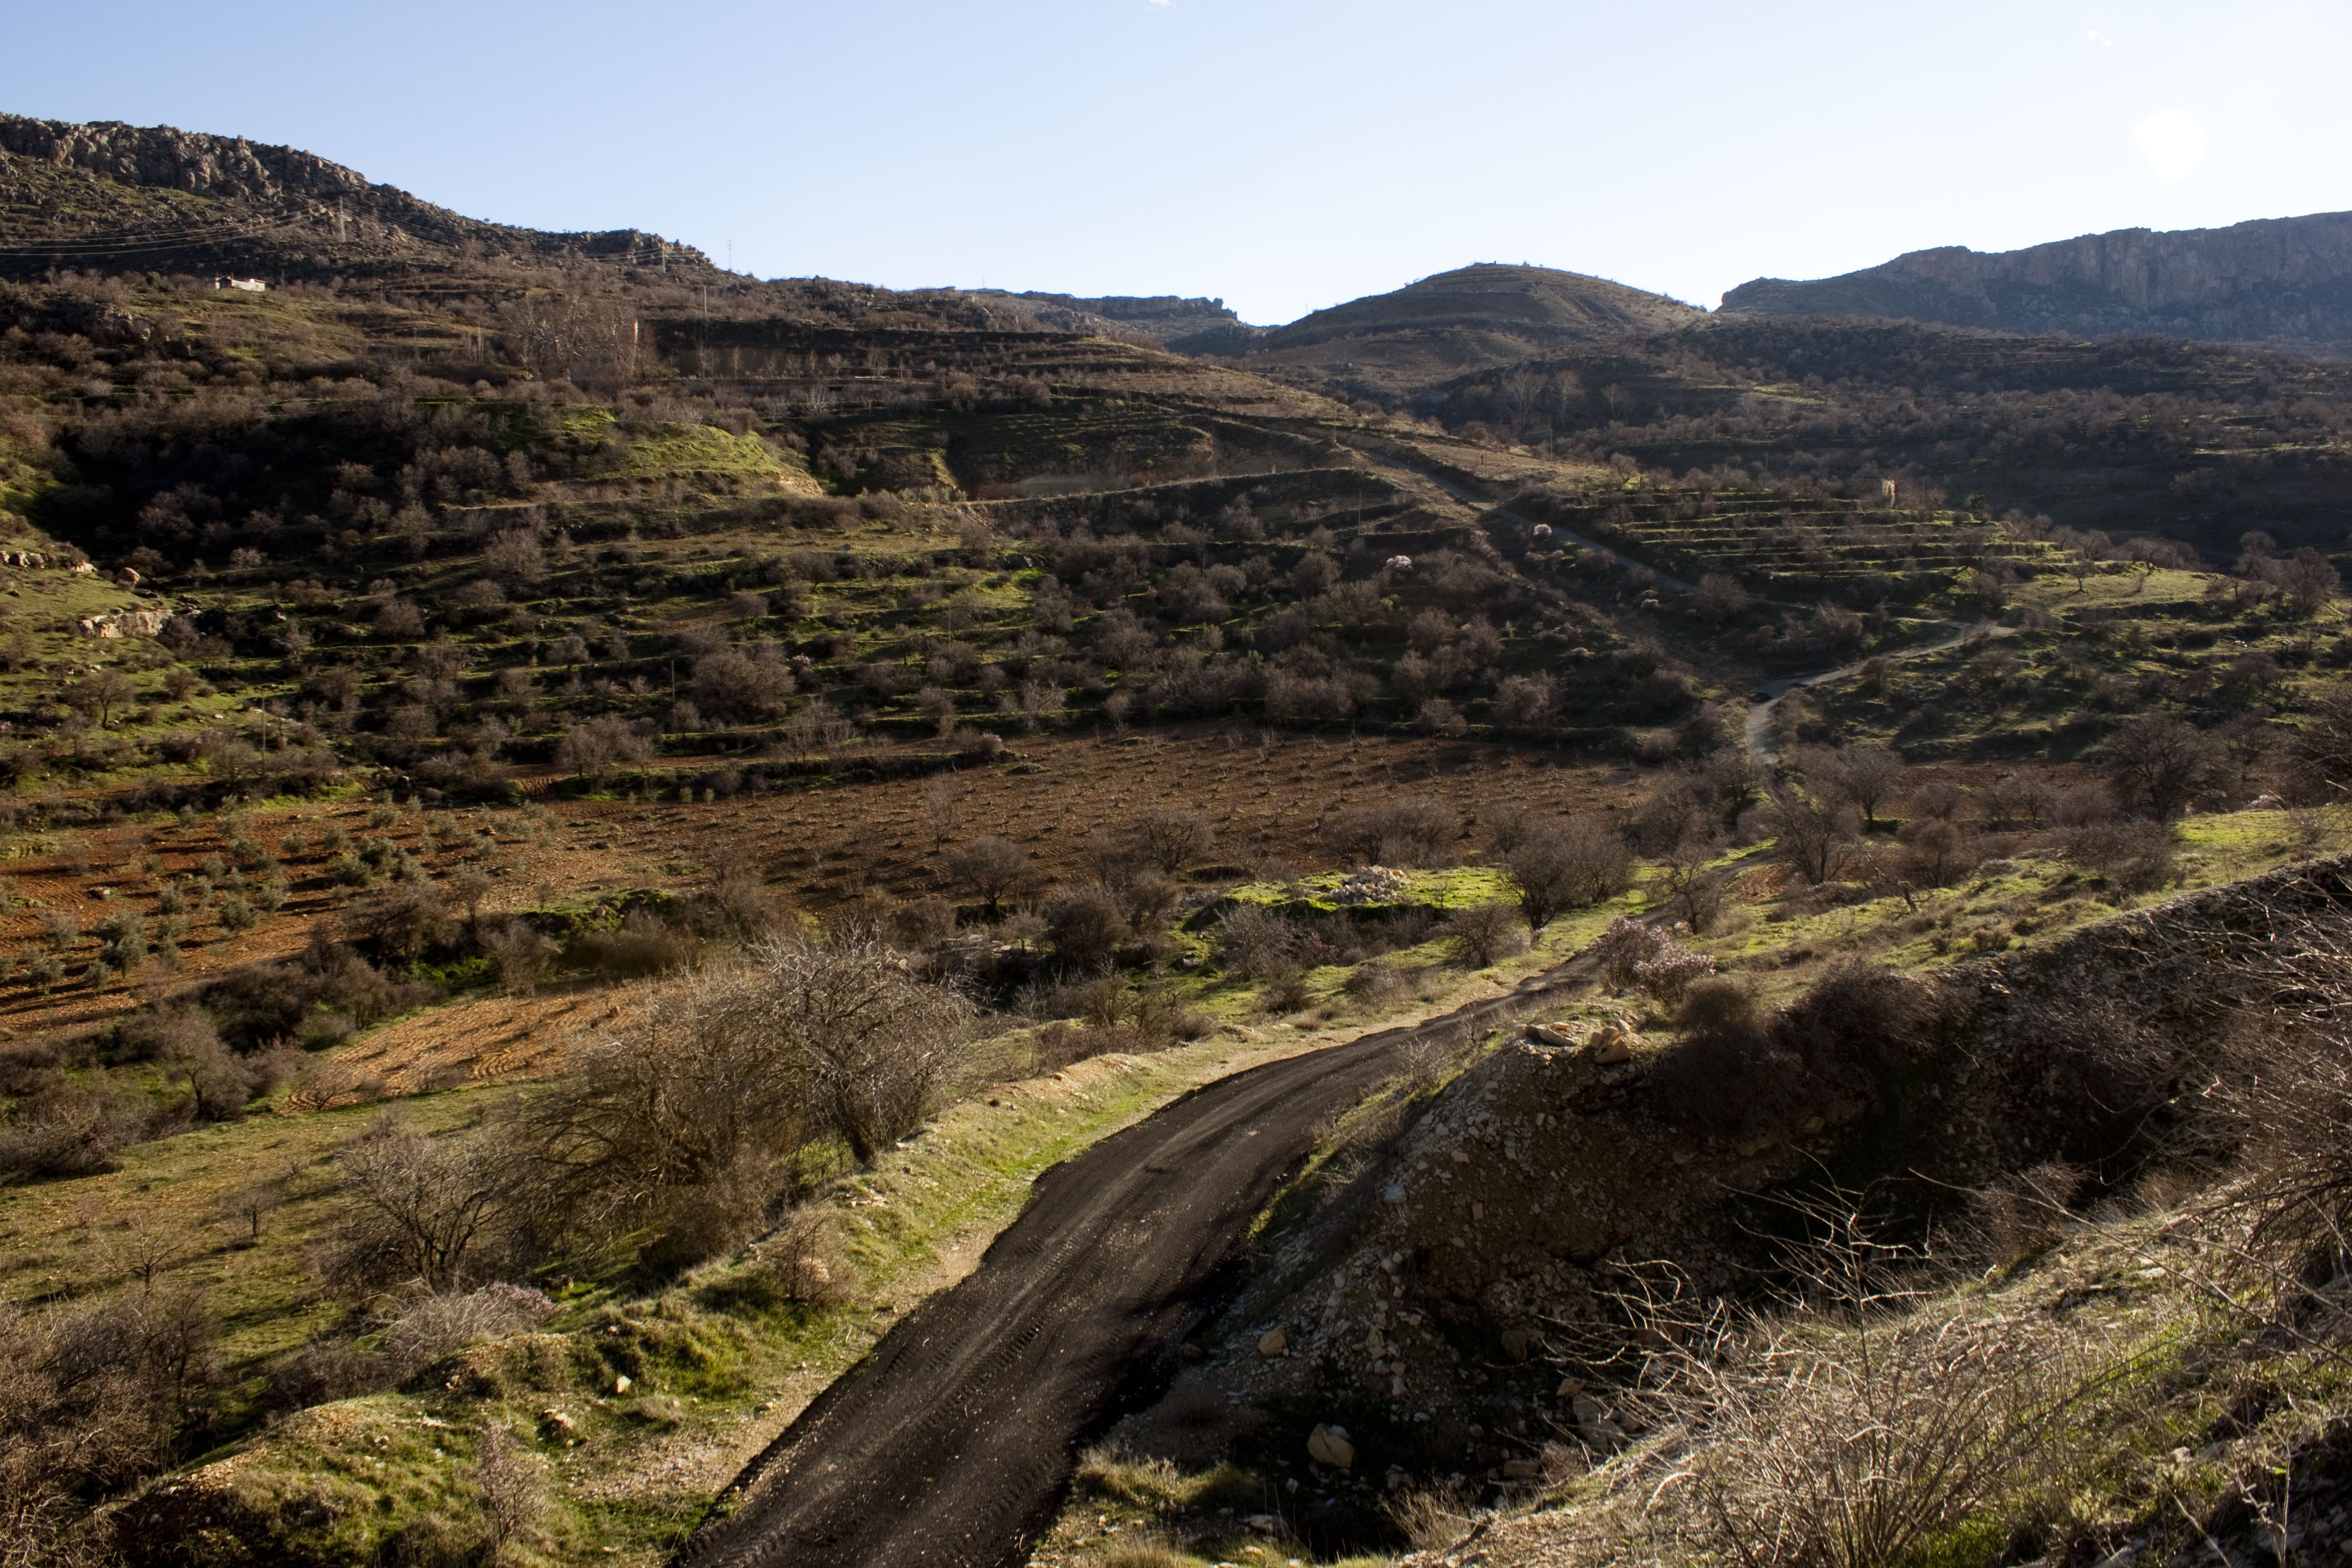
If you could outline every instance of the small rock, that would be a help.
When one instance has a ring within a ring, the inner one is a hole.
[[[1181,1360],[1188,1363],[1197,1363],[1204,1359],[1205,1352],[1196,1344],[1187,1343],[1180,1347],[1178,1353]]]
[[[560,1409],[551,1407],[541,1412],[540,1419],[544,1427],[556,1435],[568,1436],[576,1431],[576,1425],[568,1414]]]
[[[1523,1458],[1506,1460],[1501,1468],[1503,1475],[1509,1479],[1524,1480],[1538,1479],[1541,1473],[1541,1466],[1536,1461]]]
[[[1257,1346],[1260,1355],[1271,1358],[1282,1355],[1287,1349],[1286,1332],[1279,1326],[1260,1336]]]
[[[1338,1469],[1351,1469],[1356,1451],[1344,1427],[1318,1424],[1311,1432],[1307,1444],[1309,1458],[1316,1462]]]
[[[614,1394],[617,1395],[626,1394],[633,1385],[633,1380],[626,1374],[616,1375],[614,1386]]]
[[[1573,1377],[1562,1378],[1556,1391],[1556,1398],[1570,1398],[1582,1392],[1586,1385],[1583,1380]]]
[[[1529,1359],[1533,1346],[1533,1336],[1525,1329],[1514,1328],[1504,1332],[1501,1337],[1502,1348],[1514,1363],[1524,1363]]]

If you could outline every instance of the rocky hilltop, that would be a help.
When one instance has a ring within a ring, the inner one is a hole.
[[[0,270],[25,275],[58,267],[134,265],[188,270],[247,270],[297,277],[425,259],[438,251],[559,260],[570,255],[698,271],[710,266],[702,252],[638,230],[552,233],[473,220],[302,150],[230,137],[109,121],[83,124],[0,114]]]
[[[2066,331],[2086,336],[2147,333],[2210,340],[2256,342],[2336,354],[2352,351],[2352,212],[2244,222],[2223,228],[2178,231],[2124,229],[1996,254],[1951,246],[1909,253],[1878,267],[1815,281],[1759,279],[1727,291],[1721,309],[1728,314],[1890,318],[2021,332]]]

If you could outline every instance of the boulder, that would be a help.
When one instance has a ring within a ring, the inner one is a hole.
[[[1351,1469],[1356,1451],[1344,1427],[1318,1424],[1312,1430],[1307,1443],[1307,1454],[1314,1462],[1338,1469]]]

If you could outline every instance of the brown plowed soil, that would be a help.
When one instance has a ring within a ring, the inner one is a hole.
[[[698,1534],[680,1560],[699,1568],[774,1563],[831,1568],[923,1564],[942,1568],[1007,1568],[1024,1563],[1070,1475],[1078,1441],[1106,1420],[1122,1380],[1187,1328],[1213,1274],[1235,1255],[1249,1223],[1307,1152],[1327,1121],[1397,1071],[1415,1041],[1481,1030],[1522,1016],[1572,971],[1553,973],[1426,1024],[1392,1029],[1235,1075],[1202,1089],[1045,1174],[1025,1210],[963,1282],[909,1314],[864,1362],[816,1400],[735,1482],[747,1494],[739,1509]]]

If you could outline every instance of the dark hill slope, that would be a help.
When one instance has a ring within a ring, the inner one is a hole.
[[[1267,330],[1244,323],[1222,299],[1151,296],[1080,297],[1037,290],[1014,294],[1000,290],[980,290],[974,298],[1003,307],[1045,330],[1127,337],[1194,354],[1227,354],[1246,352]]]
[[[1250,369],[1300,368],[1346,373],[1377,384],[1403,388],[1573,345],[1605,342],[1695,323],[1706,312],[1670,299],[1592,277],[1536,267],[1479,264],[1423,279],[1405,288],[1318,311],[1259,338],[1242,359]]]
[[[380,274],[461,255],[552,264],[578,258],[709,273],[709,262],[700,251],[634,229],[593,233],[551,233],[470,219],[304,151],[229,137],[113,122],[82,124],[0,115],[0,276],[34,277],[54,268],[251,272],[276,279]]]
[[[2352,212],[2243,222],[2225,228],[2162,232],[2137,228],[2091,235],[2011,252],[1985,254],[1953,246],[1910,253],[1877,267],[1818,281],[1757,279],[1725,294],[1726,314],[1879,317],[2025,332],[2064,331],[2089,336],[2137,333],[2273,343],[2335,354],[2352,350]]]

